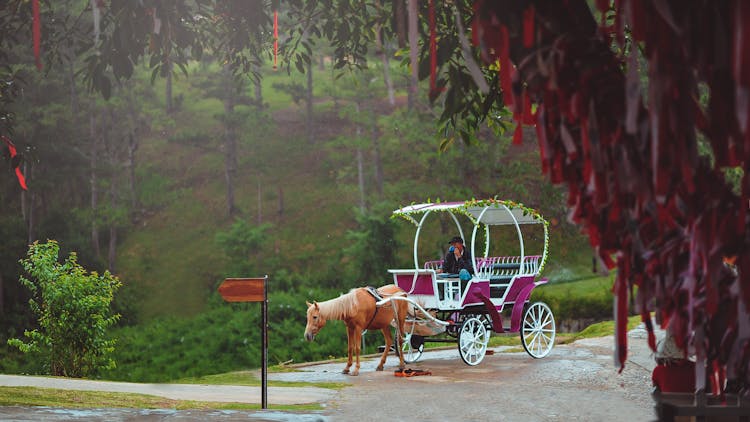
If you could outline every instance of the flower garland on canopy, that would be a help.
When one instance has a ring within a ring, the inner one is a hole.
[[[567,183],[571,219],[583,227],[601,260],[610,268],[619,268],[613,290],[616,296],[616,361],[622,369],[627,357],[626,325],[629,299],[633,298],[648,328],[650,346],[655,347],[649,312],[657,309],[680,347],[693,346],[697,357],[697,391],[705,389],[704,371],[710,371],[712,380],[727,377],[727,391],[750,387],[750,315],[750,290],[747,273],[750,263],[747,211],[750,194],[750,172],[744,172],[741,197],[733,193],[720,171],[721,167],[742,165],[747,171],[750,158],[750,3],[740,0],[721,1],[645,2],[632,0],[596,1],[600,13],[612,19],[609,26],[604,18],[597,24],[586,0],[548,1],[478,0],[474,4],[473,35],[487,64],[499,61],[501,90],[506,104],[512,107],[520,129],[527,111],[526,100],[538,104],[531,121],[535,122],[543,171],[554,184]],[[636,66],[639,47],[649,64],[648,103],[644,105]],[[713,151],[714,163],[698,154],[696,128],[706,136]],[[711,93],[705,112],[697,100],[698,82],[704,82]],[[723,262],[736,259],[736,274]],[[725,391],[721,382],[714,384],[714,393]],[[610,48],[614,40],[622,53],[618,55]]]
[[[549,222],[535,209],[528,207],[521,203],[510,200],[504,200],[495,198],[477,200],[473,198],[464,202],[463,206],[441,209],[439,208],[431,209],[431,212],[448,212],[465,216],[474,224],[478,224],[474,215],[467,210],[472,207],[490,207],[499,208],[503,206],[509,210],[518,209],[522,210],[524,216],[529,215],[535,220],[538,220],[543,226],[544,233],[543,258],[537,273],[541,274],[548,259],[549,253]],[[407,212],[395,211],[390,218],[395,218],[399,217],[404,219],[415,225],[420,224]],[[441,204],[440,198],[434,204]],[[432,204],[432,200],[428,199],[427,204]],[[413,201],[410,206],[417,205]],[[398,209],[401,210],[406,207],[402,207]]]

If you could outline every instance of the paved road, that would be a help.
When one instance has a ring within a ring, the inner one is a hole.
[[[318,412],[188,411],[120,409],[81,410],[44,408],[0,407],[0,420],[28,421],[32,420],[149,421],[247,420],[276,421],[407,421],[424,420],[457,421],[471,420],[536,421],[650,421],[655,419],[650,394],[650,373],[654,364],[642,330],[630,332],[629,362],[622,374],[618,374],[613,364],[611,336],[556,346],[547,358],[536,360],[523,353],[503,347],[494,349],[495,353],[486,357],[480,365],[473,367],[465,365],[454,348],[425,353],[421,360],[409,367],[429,370],[433,375],[407,378],[393,377],[397,359],[390,356],[385,371],[375,372],[377,361],[373,359],[364,360],[359,377],[341,375],[342,363],[325,363],[302,367],[302,372],[269,374],[270,379],[294,381],[335,381],[352,383],[351,387],[336,391],[310,387],[268,388],[269,404],[321,403],[326,409]],[[177,399],[260,403],[260,387],[115,383],[39,377],[0,376],[0,385],[22,385],[85,390],[137,392]]]

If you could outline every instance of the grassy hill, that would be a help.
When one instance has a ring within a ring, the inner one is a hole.
[[[204,311],[208,298],[223,277],[270,274],[271,280],[281,270],[303,277],[318,277],[322,268],[335,268],[347,260],[341,253],[347,231],[356,228],[355,213],[359,198],[354,148],[357,144],[369,151],[369,132],[357,138],[354,124],[345,112],[353,103],[346,93],[346,81],[335,80],[328,70],[315,72],[315,141],[306,141],[304,105],[292,103],[290,96],[273,87],[281,83],[301,83],[303,76],[268,71],[263,77],[262,90],[267,108],[259,113],[252,105],[236,107],[247,115],[240,132],[238,168],[235,192],[242,219],[254,224],[260,222],[273,224],[268,233],[269,242],[258,253],[248,257],[259,274],[226,274],[226,258],[215,242],[216,233],[228,229],[233,221],[226,213],[221,122],[215,117],[223,111],[220,100],[206,96],[203,87],[216,69],[196,65],[189,78],[176,79],[174,92],[181,100],[181,108],[170,115],[163,112],[161,80],[156,82],[153,99],[143,105],[152,117],[151,126],[138,152],[138,174],[142,199],[149,211],[127,234],[118,254],[118,272],[127,292],[139,298],[137,307],[138,319],[146,321],[158,316],[189,316]],[[373,95],[365,101],[361,121],[377,120],[385,182],[383,195],[377,199],[368,180],[370,201],[386,204],[384,210],[427,199],[460,200],[498,195],[538,208],[552,223],[550,270],[563,278],[572,278],[589,267],[590,253],[575,229],[563,222],[562,194],[543,180],[538,164],[538,152],[532,130],[527,130],[524,146],[509,146],[509,140],[483,133],[484,144],[473,146],[455,145],[446,153],[440,153],[431,118],[407,116],[404,106],[389,107],[383,96]],[[398,254],[402,264],[410,267],[412,228],[402,224],[397,235]],[[457,181],[447,176],[464,166],[465,178]],[[372,178],[371,153],[367,152],[367,178]],[[387,273],[372,277],[387,283]],[[363,284],[353,279],[350,286]]]

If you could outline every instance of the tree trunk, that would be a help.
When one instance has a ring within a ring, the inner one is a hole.
[[[68,82],[70,90],[70,109],[72,117],[75,119],[78,112],[78,100],[76,83],[75,72],[74,58],[72,52],[69,52],[68,57]]]
[[[139,207],[136,189],[135,162],[135,154],[138,148],[138,141],[133,131],[130,131],[128,138],[128,144],[126,165],[128,176],[128,186],[131,210],[131,219],[135,219]]]
[[[35,210],[36,206],[37,194],[35,190],[32,190],[29,195],[28,216],[28,223],[27,227],[28,231],[28,243],[31,244],[36,238],[35,229],[36,231]],[[27,176],[28,180],[33,180],[34,166],[32,165],[27,166],[24,162],[24,174]]]
[[[114,218],[110,218],[109,231],[108,258],[108,269],[111,273],[115,273],[116,254],[117,236],[117,220]],[[113,211],[117,206],[117,193],[116,189],[115,174],[110,181],[110,190],[109,194],[110,206]]]
[[[359,145],[356,150],[357,161],[358,173],[358,180],[360,197],[359,206],[362,212],[366,211],[365,185],[363,166],[363,154],[362,149]]]
[[[364,174],[364,162],[362,149],[360,144],[361,142],[361,127],[359,123],[356,123],[356,144],[357,142],[356,154],[358,174],[358,181],[359,191],[360,195],[359,206],[362,212],[366,211],[365,183]],[[358,115],[360,111],[360,104],[356,102],[356,111]]]
[[[21,190],[21,196],[20,200],[22,221],[27,221],[28,212],[28,208],[27,203],[28,199],[27,190]],[[23,174],[28,176],[26,163],[24,160],[23,167]]]
[[[398,44],[399,48],[405,48],[407,43],[407,32],[405,4],[404,5],[405,0],[393,0],[393,7],[396,31]]]
[[[165,95],[166,109],[167,113],[171,113],[173,110],[172,87],[172,62],[169,58],[166,65],[168,67],[166,76],[165,91]]]
[[[262,79],[258,78],[253,80],[254,90],[254,100],[256,108],[259,112],[263,109],[263,105],[262,88],[261,80]],[[255,71],[259,71],[258,65],[254,65]]]
[[[257,183],[257,207],[258,216],[257,218],[259,227],[262,223],[262,187],[261,183],[260,178],[258,178]]]
[[[409,80],[408,93],[408,109],[413,110],[416,102],[418,91],[418,4],[417,0],[409,0],[408,11],[408,19],[409,41],[410,56],[411,76]]]
[[[313,85],[312,62],[307,62],[307,75],[306,98],[306,126],[308,138],[308,143],[313,143],[315,139],[313,128]]]
[[[237,167],[236,147],[237,147],[236,135],[234,125],[234,110],[235,102],[234,81],[231,71],[228,66],[224,66],[223,75],[225,84],[224,101],[224,141],[225,163],[225,178],[227,190],[227,212],[229,217],[235,215],[236,210],[234,190],[234,180],[236,175]]]
[[[387,89],[389,103],[391,106],[395,106],[395,92],[390,73],[390,62],[387,47],[383,42],[382,37],[382,31],[380,27],[378,27],[375,32],[376,36],[376,45],[383,67],[384,82]]]
[[[2,273],[0,273],[0,316],[4,316],[4,282],[3,280]]]
[[[372,138],[373,158],[374,170],[375,188],[379,199],[382,199],[383,191],[383,168],[380,149],[379,138],[377,127],[375,123],[375,114],[374,111],[371,115],[373,120],[372,129]]]
[[[90,189],[90,203],[92,215],[91,230],[91,239],[94,252],[97,258],[101,258],[101,249],[99,239],[99,234],[97,222],[98,216],[98,186],[97,171],[96,167],[98,158],[98,137],[95,128],[95,112],[92,110],[90,114],[90,126],[91,148],[89,153],[90,163],[89,175]]]

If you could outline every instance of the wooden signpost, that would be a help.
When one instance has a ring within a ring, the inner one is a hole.
[[[261,396],[261,409],[267,409],[267,352],[268,346],[267,329],[268,325],[267,316],[268,301],[267,294],[267,287],[268,275],[261,278],[226,278],[219,287],[218,292],[226,302],[262,302],[262,352],[261,385],[262,389]]]

